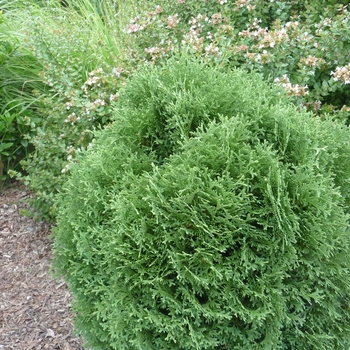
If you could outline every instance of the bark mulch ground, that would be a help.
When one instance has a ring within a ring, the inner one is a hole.
[[[77,350],[84,350],[82,339],[73,333],[72,316],[70,309],[71,296],[64,282],[53,279],[49,272],[51,255],[50,226],[45,222],[37,222],[30,218],[21,215],[21,211],[27,209],[26,201],[30,196],[30,192],[24,187],[18,184],[0,192],[0,350],[44,349]]]

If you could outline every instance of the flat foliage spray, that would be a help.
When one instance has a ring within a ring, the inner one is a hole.
[[[94,142],[71,169],[71,175],[56,203],[59,214],[54,239],[54,267],[57,273],[64,276],[74,296],[75,323],[88,345],[96,349],[138,350],[171,349],[195,350],[232,349],[348,349],[350,345],[350,274],[348,216],[349,209],[350,135],[347,127],[329,120],[321,120],[293,105],[278,87],[271,86],[258,75],[240,70],[228,71],[206,66],[200,62],[181,58],[157,67],[145,67],[136,74],[123,89],[114,110],[114,123],[96,135]]]

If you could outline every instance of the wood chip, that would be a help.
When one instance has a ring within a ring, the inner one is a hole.
[[[72,324],[72,316],[69,311],[72,298],[66,287],[65,282],[51,279],[49,271],[52,255],[51,251],[50,228],[49,224],[45,222],[36,222],[30,218],[21,216],[20,211],[29,208],[25,201],[33,195],[22,185],[18,183],[0,193],[0,329],[0,350],[60,349],[75,350],[84,350],[82,338],[74,335]]]

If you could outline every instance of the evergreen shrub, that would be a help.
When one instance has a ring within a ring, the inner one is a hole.
[[[227,72],[182,58],[177,61],[173,59],[159,67],[144,68],[135,75],[122,90],[114,111],[114,123],[99,133],[94,141],[72,167],[69,179],[56,202],[58,213],[54,242],[54,269],[58,275],[64,275],[74,296],[75,323],[88,345],[96,349],[343,349],[350,347],[349,276],[349,232],[346,228],[349,217],[350,135],[346,126],[318,118],[296,108],[278,88],[263,81],[260,75],[239,70]]]

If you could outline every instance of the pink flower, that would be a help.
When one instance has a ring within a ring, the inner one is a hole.
[[[144,27],[137,24],[131,24],[127,26],[126,31],[128,34],[132,34],[135,33],[144,29]]]
[[[341,81],[345,83],[346,84],[350,84],[350,62],[349,64],[343,67],[336,67],[336,70],[331,72],[331,76],[332,74],[334,79],[336,81]]]

